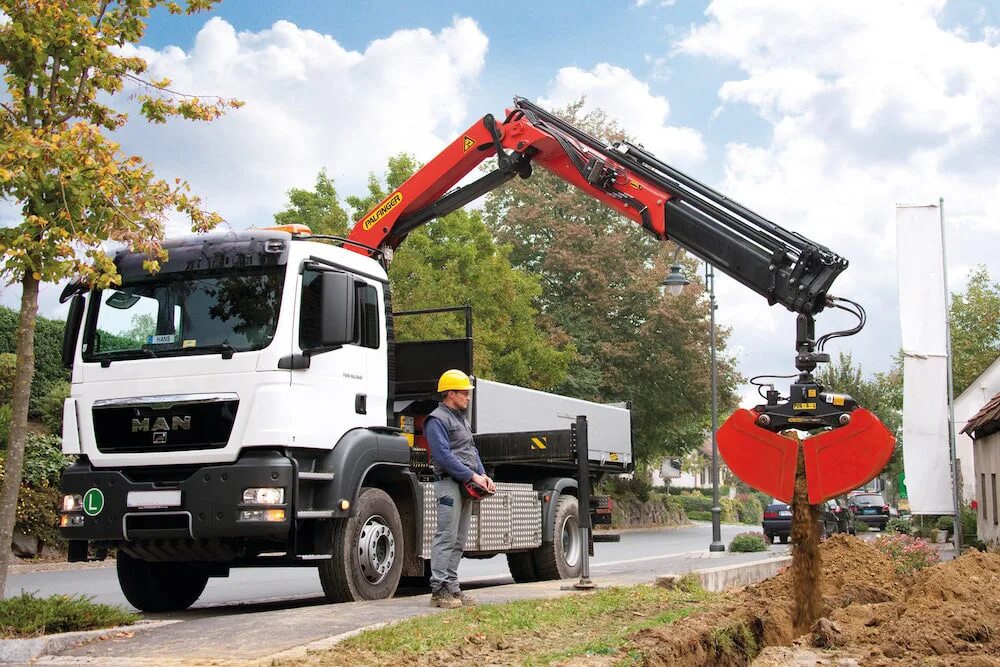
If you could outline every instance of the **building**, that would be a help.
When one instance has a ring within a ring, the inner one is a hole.
[[[975,499],[978,505],[977,536],[979,540],[995,547],[1000,545],[1000,506],[998,506],[998,476],[1000,476],[1000,393],[996,393],[967,423],[961,432],[972,437],[973,445],[973,463],[975,486]]]
[[[990,399],[1000,392],[1000,358],[998,358],[963,391],[954,401],[955,423],[959,428],[970,420]],[[959,460],[962,482],[962,497],[965,502],[969,502],[976,497],[976,480],[973,467],[973,439],[964,430],[956,436],[956,456]]]

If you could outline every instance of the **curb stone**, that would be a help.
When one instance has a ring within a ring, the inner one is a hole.
[[[93,641],[105,636],[112,636],[118,633],[127,632],[140,632],[153,629],[180,622],[180,620],[164,620],[162,621],[140,621],[133,625],[83,631],[52,634],[33,638],[0,640],[0,663],[26,663],[52,652],[56,652],[72,646]]]

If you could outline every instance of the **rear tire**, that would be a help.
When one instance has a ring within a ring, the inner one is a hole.
[[[539,577],[536,571],[532,552],[514,552],[506,554],[509,569],[513,578],[516,583],[528,583],[538,581]]]
[[[318,568],[320,581],[327,600],[333,602],[385,599],[393,596],[399,584],[404,558],[404,538],[398,511],[391,497],[381,489],[364,487],[358,497],[355,516],[333,523],[333,551],[331,560],[321,562]]]
[[[789,536],[787,535],[782,535],[781,534],[780,539],[781,544],[787,544],[789,540]]]
[[[207,583],[208,574],[198,569],[194,564],[181,562],[149,562],[131,556],[123,551],[118,551],[116,562],[117,575],[122,592],[130,604],[145,612],[167,612],[184,610],[191,606],[201,595]]]
[[[766,539],[768,543],[773,544],[775,541],[775,537],[777,537],[773,534],[765,534],[765,539]]]
[[[553,515],[553,542],[544,543],[533,551],[533,560],[538,580],[552,580],[579,577],[582,567],[582,559],[580,554],[579,513],[577,497],[563,494],[558,498]]]

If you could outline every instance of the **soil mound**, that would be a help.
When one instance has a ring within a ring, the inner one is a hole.
[[[911,577],[899,574],[891,560],[871,545],[853,536],[836,535],[820,545],[822,618],[805,635],[795,629],[796,582],[790,568],[769,580],[730,595],[719,606],[703,614],[638,634],[634,640],[649,665],[747,665],[766,646],[791,646],[807,653],[818,647],[852,656],[863,656],[860,664],[886,666],[921,664],[952,665],[967,664],[1000,665],[1000,561],[1000,555],[971,552],[954,561],[942,563]]]

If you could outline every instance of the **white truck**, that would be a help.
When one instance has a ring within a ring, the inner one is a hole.
[[[387,274],[380,262],[322,240],[276,229],[186,237],[165,243],[170,257],[154,276],[142,269],[143,256],[121,251],[115,258],[122,286],[98,291],[73,286],[63,358],[72,368],[72,395],[64,406],[64,452],[79,458],[64,474],[60,523],[73,561],[101,558],[114,549],[121,588],[130,603],[146,611],[177,610],[195,603],[210,578],[243,566],[315,566],[330,601],[378,599],[393,595],[402,577],[425,577],[436,519],[433,485],[420,425],[435,403],[436,378],[449,367],[471,372],[472,340],[468,308],[466,335],[453,340],[395,342],[392,323],[411,314],[392,314]],[[470,414],[484,463],[498,483],[498,493],[478,505],[467,541],[467,557],[488,557],[505,552],[516,581],[578,576],[581,564],[575,450],[570,426],[577,415],[588,416],[592,483],[602,474],[632,469],[629,411],[480,380]],[[608,503],[599,499],[601,518],[607,518]]]

